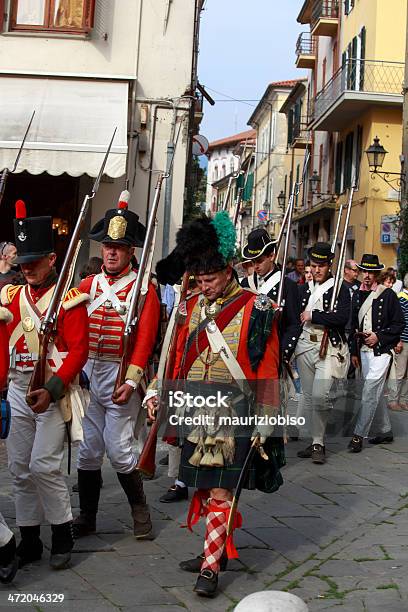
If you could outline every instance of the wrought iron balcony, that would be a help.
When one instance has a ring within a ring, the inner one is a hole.
[[[340,131],[352,120],[367,110],[371,106],[401,106],[403,99],[402,93],[404,77],[404,63],[350,59],[335,73],[331,79],[317,95],[309,106],[310,128],[326,131]]]
[[[296,46],[296,57],[297,55],[296,66],[299,68],[313,69],[315,64],[316,56],[316,42],[315,37],[310,34],[310,32],[304,32],[299,35]]]
[[[293,148],[304,149],[311,141],[310,133],[307,127],[307,123],[306,118],[302,117],[300,121],[297,121],[293,124],[290,144]]]
[[[337,31],[339,19],[339,0],[314,0],[311,16],[311,31],[313,35],[320,36],[335,36]]]

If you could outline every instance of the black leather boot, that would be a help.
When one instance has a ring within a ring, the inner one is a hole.
[[[0,582],[4,584],[10,583],[13,579],[18,569],[19,561],[16,552],[16,541],[14,535],[13,535],[9,542],[0,548]]]
[[[78,469],[78,487],[80,506],[80,515],[73,521],[73,532],[74,538],[78,538],[86,536],[96,531],[96,516],[98,509],[99,500],[102,481],[101,470],[84,470]]]
[[[40,526],[26,526],[20,527],[21,541],[17,547],[16,552],[18,559],[19,568],[21,568],[25,565],[41,559],[43,550],[43,545],[40,536]]]
[[[179,567],[184,571],[195,573],[200,573],[202,564],[204,559],[204,553],[196,557],[179,563]],[[228,559],[227,555],[223,554],[220,560],[220,571],[224,571],[227,569]]]
[[[140,473],[136,470],[128,474],[117,473],[119,481],[128,499],[131,509],[134,526],[134,534],[137,539],[144,539],[149,540],[154,539],[149,509],[144,493],[143,486],[143,482]]]
[[[56,570],[67,568],[71,558],[71,552],[74,544],[73,531],[73,524],[71,520],[65,523],[57,525],[51,525],[52,535],[52,543],[50,561],[50,566]]]

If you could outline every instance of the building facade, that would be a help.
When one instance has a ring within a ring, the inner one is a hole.
[[[390,0],[385,3],[379,0],[305,0],[297,20],[309,28],[299,38],[297,45],[297,66],[310,68],[308,83],[309,97],[308,127],[311,133],[312,162],[309,171],[308,197],[304,198],[304,209],[294,216],[298,234],[297,249],[299,255],[304,255],[306,248],[317,239],[333,239],[340,205],[346,203],[350,186],[356,184],[347,236],[347,256],[359,259],[364,252],[376,252],[386,265],[396,265],[398,243],[386,230],[398,217],[400,192],[396,183],[389,185],[379,177],[371,174],[365,152],[377,135],[388,153],[384,166],[388,171],[399,173],[401,169],[400,159],[402,135],[402,86],[404,74],[407,3],[403,0]]]
[[[131,193],[130,206],[144,223],[152,200],[158,171],[165,171],[175,150],[173,173],[163,188],[156,254],[158,258],[171,247],[171,238],[182,221],[186,171],[191,155],[191,139],[195,129],[195,119],[201,116],[200,101],[196,94],[196,77],[199,25],[202,0],[187,3],[182,0],[146,2],[142,0],[73,0],[30,0],[5,0],[0,37],[0,87],[2,94],[0,133],[0,167],[12,167],[17,149],[31,114],[35,109],[35,117],[16,173],[9,177],[3,206],[7,222],[4,238],[12,236],[12,208],[17,197],[26,200],[29,214],[52,214],[54,225],[66,232],[58,236],[57,247],[62,253],[85,193],[89,192],[115,127],[116,133],[101,185],[93,203],[87,227],[103,216],[105,209],[116,205],[121,190],[128,186]],[[80,258],[86,260],[97,248],[86,243]]]
[[[290,80],[270,83],[247,123],[256,130],[257,145],[254,181],[254,199],[252,225],[266,224],[272,236],[278,232],[283,216],[283,212],[278,203],[278,196],[282,190],[285,190],[285,177],[287,146],[287,120],[286,115],[280,112],[281,108],[291,91],[293,86],[297,85],[297,80]]]

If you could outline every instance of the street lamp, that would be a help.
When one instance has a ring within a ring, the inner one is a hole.
[[[314,170],[312,176],[309,180],[312,194],[316,194],[318,192],[318,188],[320,184],[321,180],[320,176],[316,170]]]
[[[365,152],[367,156],[372,180],[378,175],[392,188],[396,191],[400,191],[400,187],[405,184],[405,179],[403,173],[391,172],[379,172],[377,168],[382,168],[386,154],[388,153],[380,143],[378,136],[376,136],[372,144]],[[398,188],[397,188],[391,183],[395,182]],[[396,178],[389,178],[393,176]]]
[[[277,197],[278,203],[278,204],[281,209],[284,209],[286,200],[286,196],[282,189],[280,193]]]

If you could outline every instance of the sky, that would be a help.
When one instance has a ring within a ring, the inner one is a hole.
[[[270,81],[274,81],[301,78],[306,73],[295,67],[295,51],[297,38],[300,32],[306,30],[308,26],[301,26],[296,20],[304,0],[206,0],[201,20],[200,35],[200,50],[198,72],[200,82],[216,101],[216,105],[212,107],[205,101],[204,117],[199,131],[211,141],[249,129],[246,123]],[[230,100],[228,96],[237,100],[252,100],[246,103]]]

